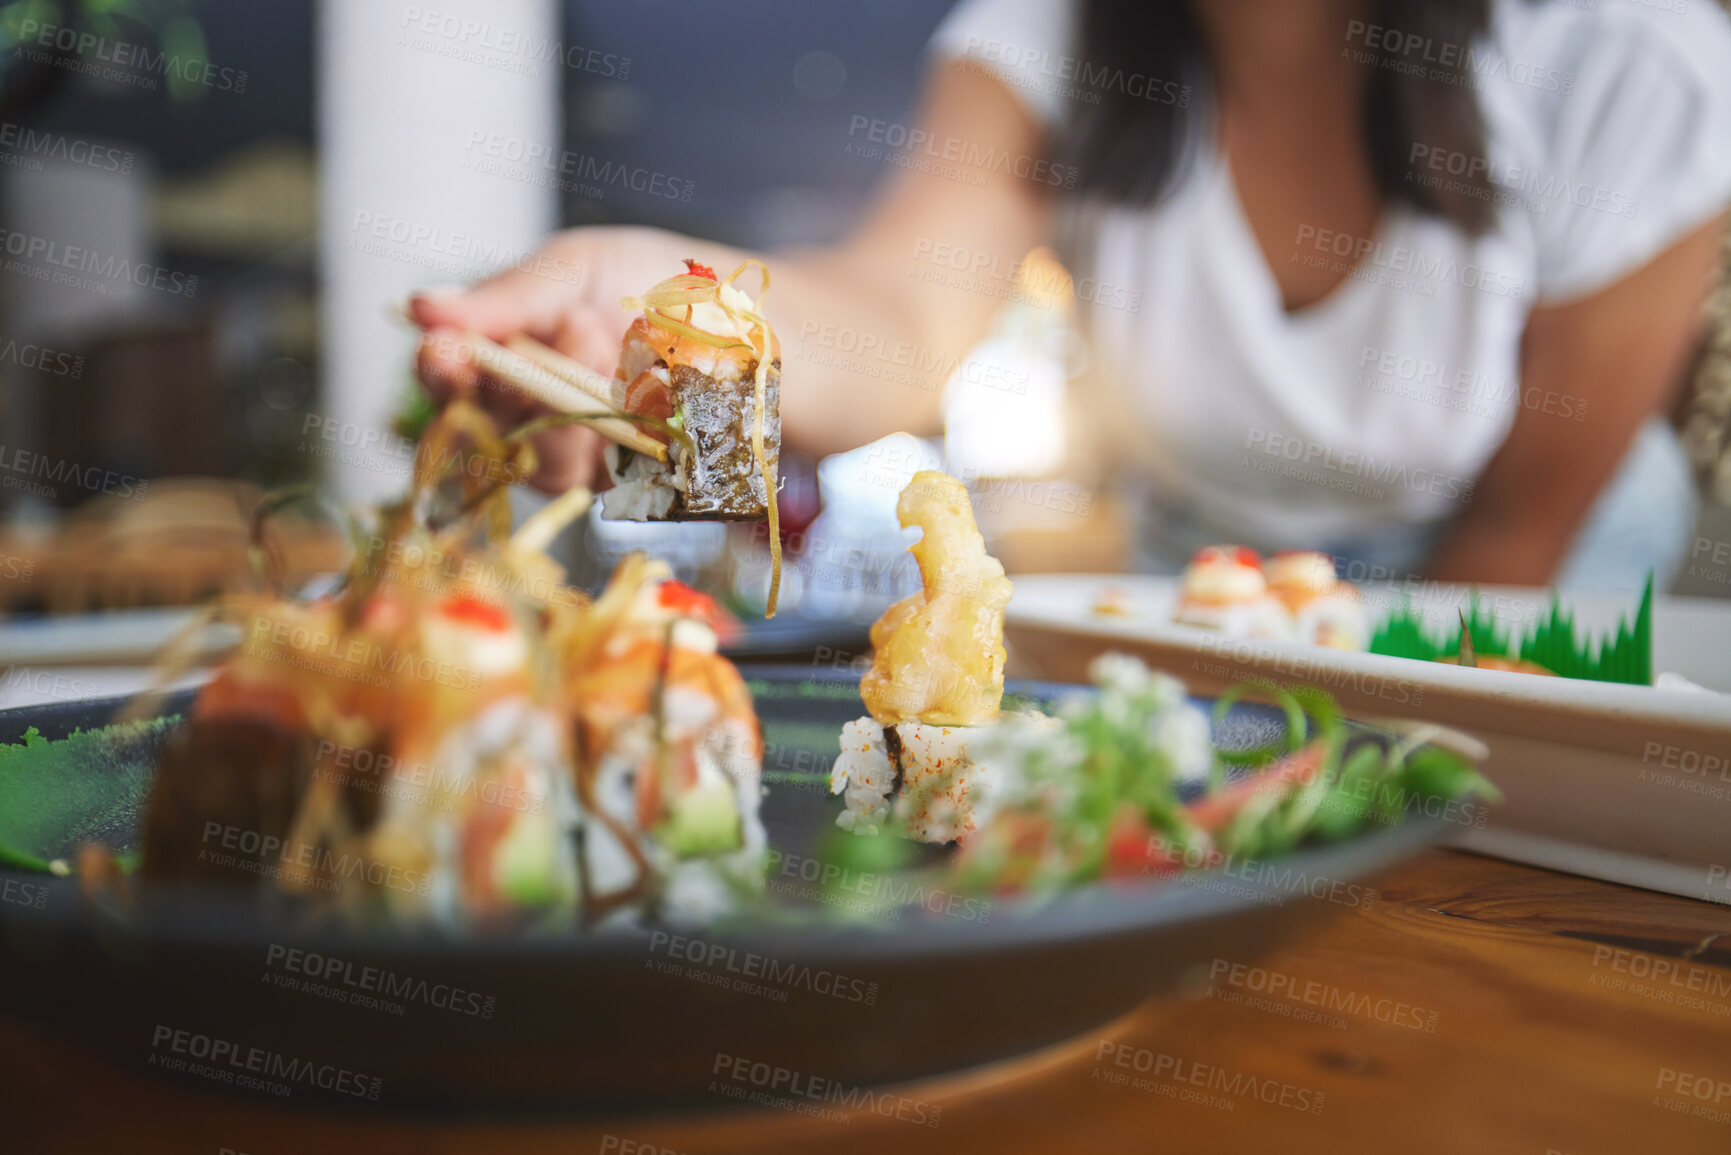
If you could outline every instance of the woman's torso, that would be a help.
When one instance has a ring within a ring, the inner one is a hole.
[[[1208,92],[1144,77],[1142,91],[1192,104],[1189,159],[1167,197],[1145,209],[1072,202],[1065,212],[1081,322],[1091,336],[1099,369],[1089,415],[1114,431],[1124,465],[1150,481],[1157,501],[1179,519],[1266,549],[1328,547],[1381,534],[1431,531],[1471,504],[1477,480],[1523,406],[1559,421],[1584,421],[1587,406],[1565,389],[1523,389],[1519,349],[1528,314],[1538,304],[1587,292],[1656,251],[1667,220],[1696,210],[1688,204],[1658,204],[1635,172],[1619,185],[1616,150],[1642,130],[1637,110],[1604,115],[1666,81],[1643,73],[1679,66],[1665,57],[1688,32],[1620,12],[1597,14],[1523,0],[1494,0],[1491,29],[1472,49],[1419,45],[1394,57],[1394,66],[1431,68],[1440,52],[1455,52],[1449,70],[1474,88],[1486,127],[1482,158],[1451,153],[1416,140],[1406,166],[1409,181],[1448,181],[1470,164],[1486,168],[1497,211],[1491,229],[1477,236],[1399,202],[1386,204],[1378,223],[1359,237],[1303,224],[1292,239],[1292,259],[1316,262],[1344,279],[1322,299],[1291,312],[1246,215],[1230,168],[1217,146]],[[992,64],[1054,132],[1067,106],[1086,97],[1066,3],[978,0],[939,33],[939,49]],[[1343,28],[1342,54],[1366,50],[1367,33]],[[1632,29],[1651,42],[1641,58],[1620,40]],[[1604,140],[1572,139],[1601,130]]]

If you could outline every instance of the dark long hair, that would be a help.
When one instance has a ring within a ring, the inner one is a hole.
[[[1441,181],[1421,181],[1410,160],[1416,143],[1468,158],[1485,158],[1485,126],[1465,54],[1488,24],[1490,0],[1377,0],[1374,13],[1364,24],[1386,30],[1382,37],[1343,28],[1342,47],[1370,71],[1362,111],[1363,138],[1381,197],[1448,220],[1471,235],[1485,231],[1496,213],[1482,162]],[[1192,94],[1209,75],[1208,49],[1191,0],[1081,0],[1079,34],[1081,66],[1100,82],[1082,89],[1099,95],[1098,103],[1077,103],[1075,117],[1051,152],[1077,170],[1077,190],[1121,204],[1146,205],[1158,199],[1179,177],[1198,105]]]

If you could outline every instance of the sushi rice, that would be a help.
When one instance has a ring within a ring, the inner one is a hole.
[[[1025,788],[1023,768],[1035,751],[1056,755],[1054,744],[1066,741],[1064,722],[1094,708],[1129,718],[1133,709],[1146,712],[1144,739],[1149,750],[1166,761],[1176,782],[1205,781],[1214,760],[1208,716],[1188,698],[1182,683],[1124,655],[1108,654],[1095,659],[1089,669],[1098,691],[1080,691],[1058,703],[1056,717],[1037,712],[1003,714],[985,725],[957,728],[911,722],[887,728],[868,715],[845,724],[841,733],[840,753],[831,771],[830,793],[844,795],[845,810],[836,817],[838,827],[859,834],[891,833],[932,844],[962,841],[987,822],[999,803]]]

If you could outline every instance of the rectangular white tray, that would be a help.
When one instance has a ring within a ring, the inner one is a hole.
[[[1248,678],[1317,685],[1329,691],[1356,718],[1407,717],[1453,726],[1482,738],[1491,748],[1485,771],[1506,796],[1482,829],[1463,830],[1464,844],[1499,856],[1697,898],[1718,898],[1731,866],[1731,695],[1714,691],[1731,690],[1731,601],[1657,598],[1654,611],[1655,671],[1673,671],[1710,690],[1661,689],[1477,669],[1287,643],[1234,639],[1170,622],[1177,594],[1176,579],[1137,575],[1017,575],[1006,624],[1012,674],[1067,681],[1082,680],[1091,657],[1108,649],[1132,653],[1179,677],[1196,693],[1209,695]],[[1580,628],[1601,631],[1635,610],[1635,600],[1569,595]],[[1429,585],[1412,604],[1439,626],[1455,619],[1467,590]],[[1500,618],[1519,618],[1549,604],[1544,590],[1491,589]],[[1094,609],[1109,586],[1132,611],[1128,616],[1101,615]],[[1399,600],[1394,592],[1370,589],[1365,600],[1380,611]]]

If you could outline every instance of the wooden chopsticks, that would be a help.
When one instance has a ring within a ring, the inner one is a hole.
[[[490,375],[561,412],[573,415],[597,415],[587,425],[616,444],[667,462],[667,448],[628,420],[604,415],[617,412],[612,400],[612,381],[554,349],[523,334],[513,335],[504,346],[473,330],[455,330],[453,336],[470,353],[476,365]]]

